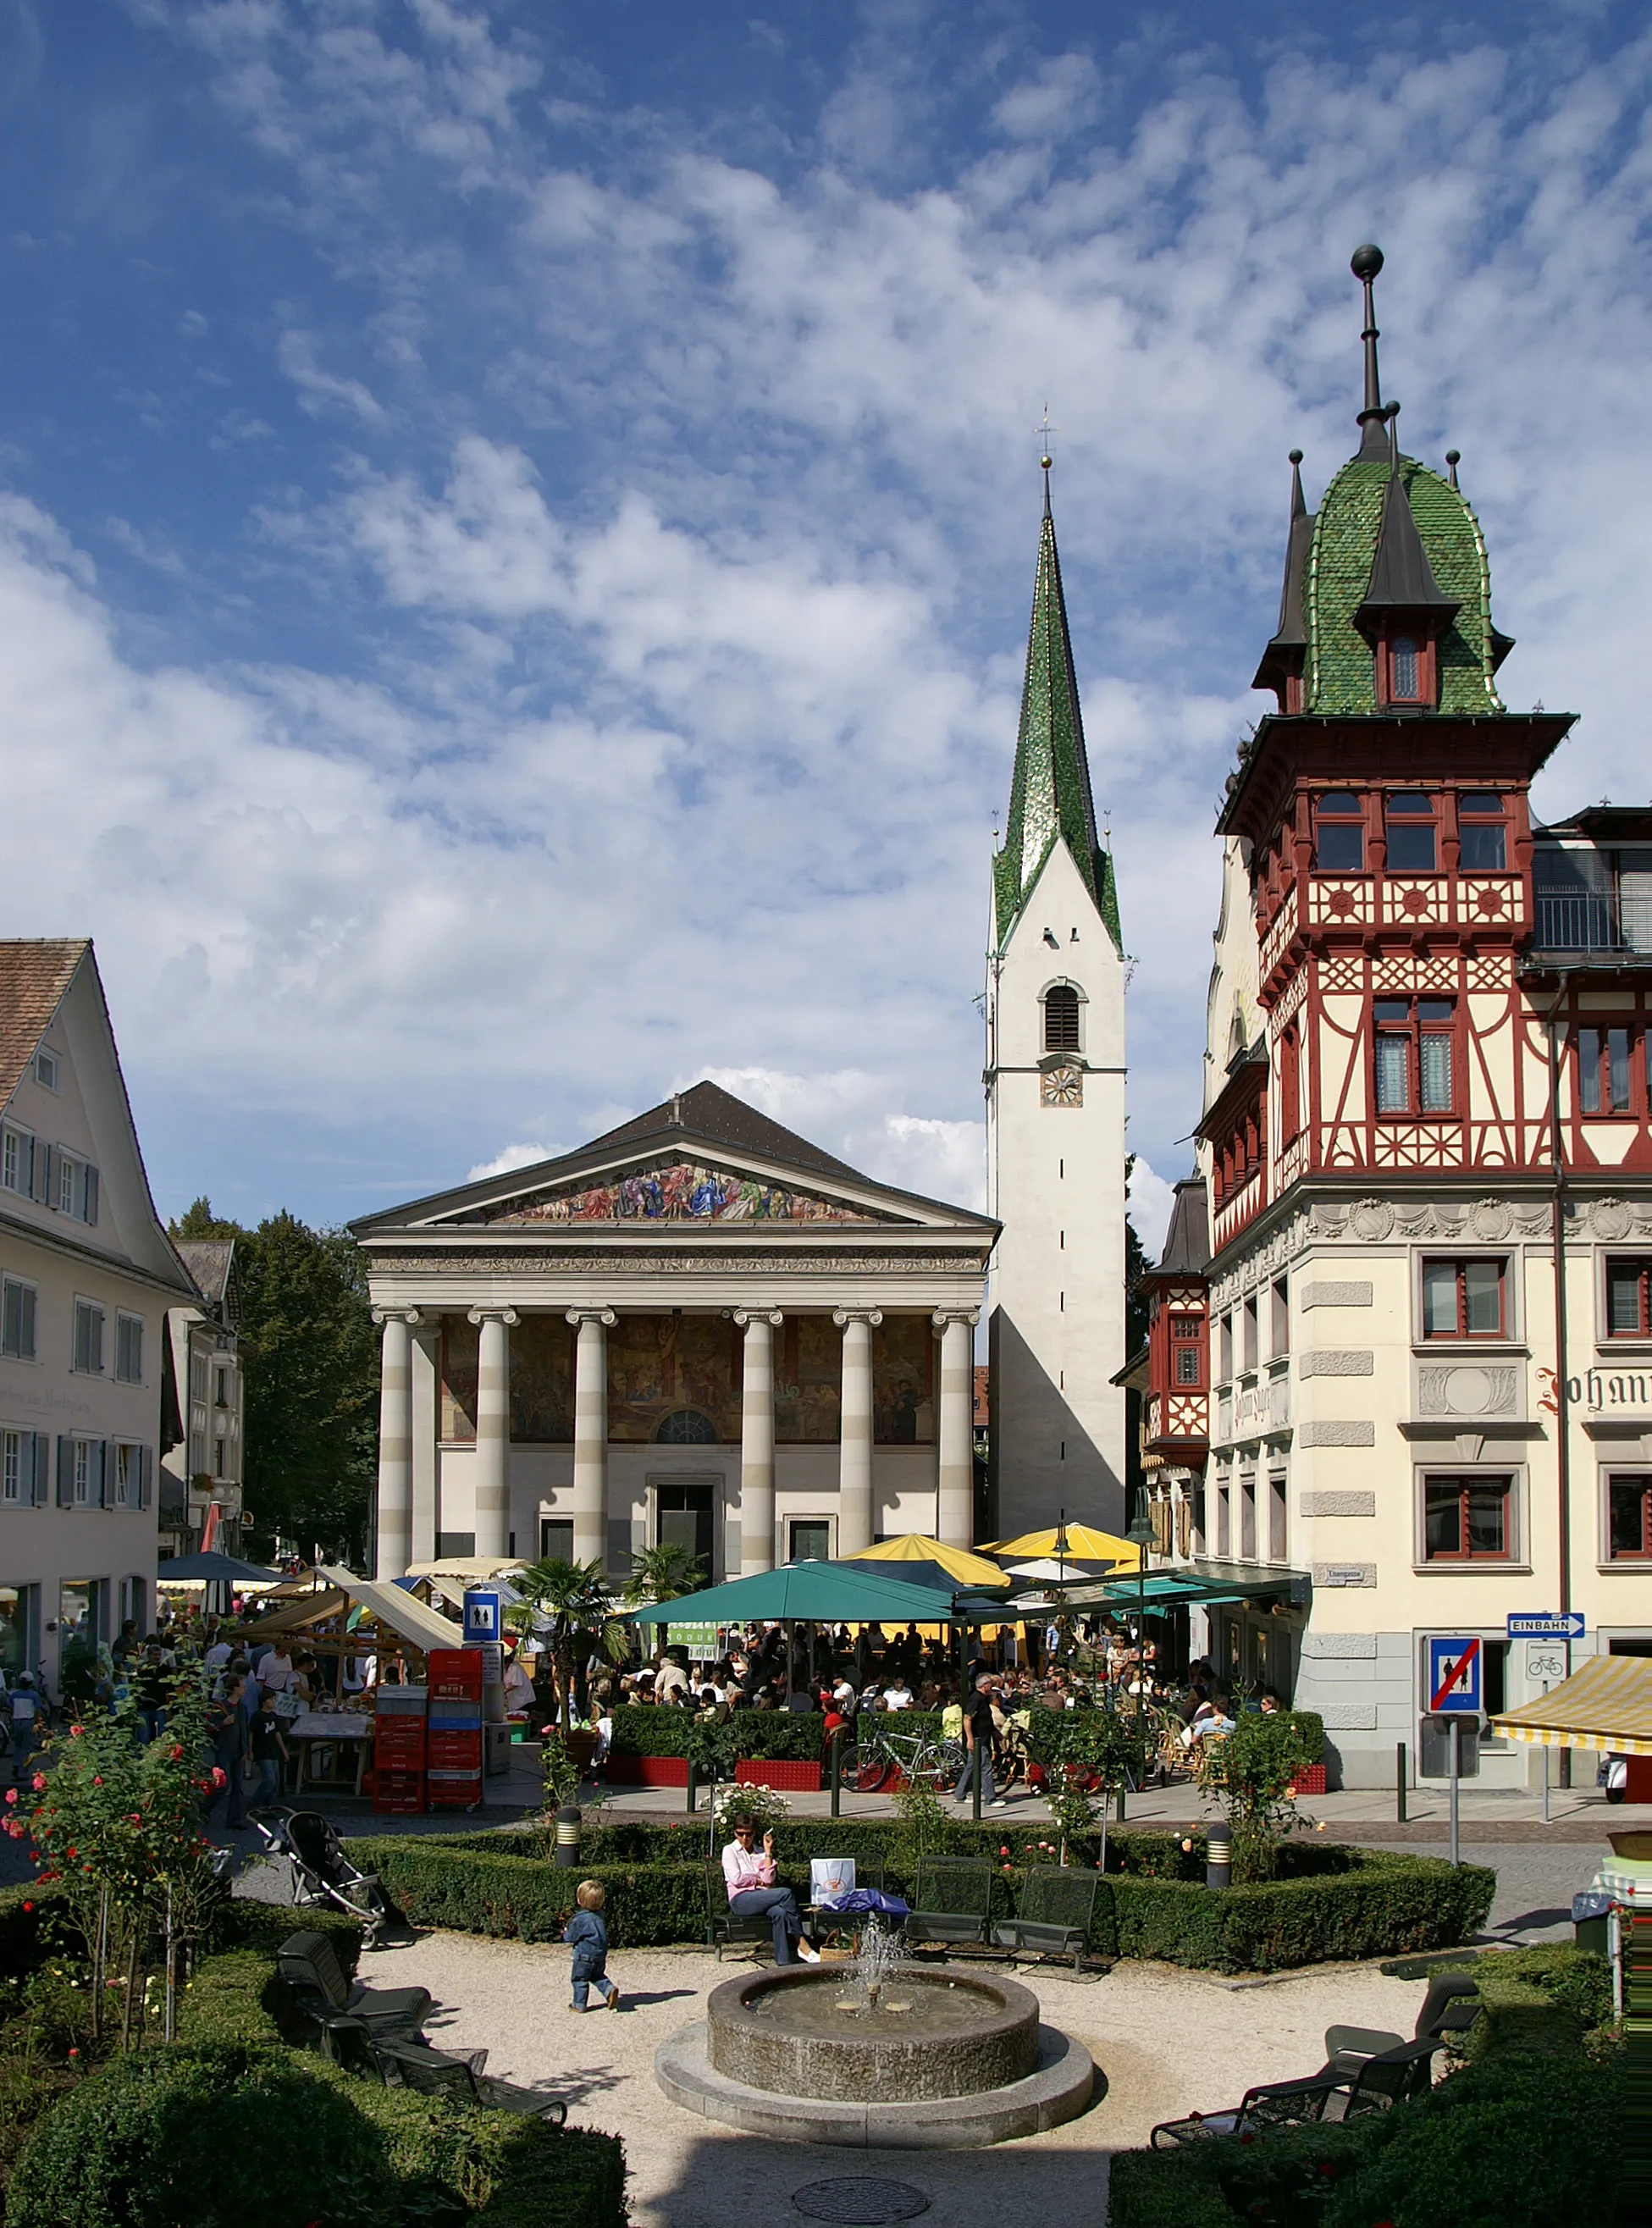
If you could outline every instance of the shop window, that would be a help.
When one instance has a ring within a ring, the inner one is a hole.
[[[1422,1326],[1424,1339],[1499,1338],[1506,1335],[1505,1264],[1502,1259],[1471,1258],[1426,1258],[1422,1264]]]
[[[1608,1480],[1608,1559],[1614,1562],[1652,1560],[1652,1476],[1639,1474],[1613,1474]]]
[[[1398,792],[1386,799],[1386,870],[1391,873],[1433,873],[1437,868],[1437,849],[1434,802],[1428,795],[1419,792]]]
[[[1514,1559],[1514,1481],[1511,1476],[1477,1474],[1445,1476],[1430,1474],[1424,1482],[1425,1559],[1430,1563],[1474,1561],[1507,1561]]]
[[[546,1518],[541,1517],[539,1529],[541,1559],[553,1559],[570,1563],[573,1559],[573,1526],[571,1519]]]
[[[1652,1335],[1652,1263],[1643,1258],[1611,1258],[1606,1264],[1606,1328],[1609,1337],[1646,1338]]]
[[[1464,792],[1458,802],[1459,861],[1461,871],[1470,873],[1503,872],[1507,868],[1508,846],[1503,797],[1492,792]]]
[[[1320,795],[1315,810],[1315,865],[1316,871],[1330,873],[1361,873],[1365,869],[1365,823],[1360,798],[1352,792],[1331,791]]]
[[[1379,1114],[1444,1113],[1452,1111],[1454,1097],[1453,1034],[1456,1009],[1449,999],[1378,999],[1373,1005],[1373,1048],[1376,1111]]]
[[[831,1553],[831,1525],[829,1518],[792,1520],[789,1525],[790,1561],[829,1560]]]
[[[1576,1036],[1579,1111],[1585,1115],[1627,1114],[1631,1112],[1630,1066],[1631,1030],[1626,1026],[1579,1028]]]

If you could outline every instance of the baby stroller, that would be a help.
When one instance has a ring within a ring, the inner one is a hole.
[[[349,1860],[343,1844],[331,1822],[318,1813],[295,1811],[276,1818],[272,1825],[253,1821],[269,1858],[285,1862],[290,1869],[291,1901],[296,1905],[328,1905],[358,1920],[363,1927],[363,1949],[375,1949],[385,1927],[406,1928],[407,1922],[375,1876],[362,1873]]]

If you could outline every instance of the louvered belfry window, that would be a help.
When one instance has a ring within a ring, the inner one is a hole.
[[[1046,1051],[1068,1050],[1076,1052],[1079,1047],[1079,1002],[1078,991],[1070,985],[1056,985],[1046,994],[1044,1043]]]

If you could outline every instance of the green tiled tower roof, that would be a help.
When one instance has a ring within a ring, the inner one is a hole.
[[[1029,891],[1057,841],[1065,842],[1120,952],[1123,947],[1111,857],[1098,842],[1095,816],[1056,541],[1047,483],[1021,710],[1005,843],[994,860],[996,936],[1001,950],[1017,919]]]
[[[1378,711],[1372,650],[1354,622],[1372,584],[1391,463],[1362,453],[1342,466],[1329,484],[1314,521],[1303,591],[1306,643],[1303,709],[1310,714],[1370,714]],[[1503,711],[1493,677],[1506,644],[1491,624],[1489,566],[1479,522],[1465,497],[1445,478],[1402,454],[1398,462],[1399,477],[1439,594],[1458,605],[1454,617],[1438,637],[1440,712],[1482,714]]]

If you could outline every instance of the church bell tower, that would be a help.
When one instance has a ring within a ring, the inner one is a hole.
[[[1117,1532],[1124,1521],[1124,1392],[1112,1381],[1124,1363],[1124,968],[1111,856],[1098,841],[1049,494],[1049,458],[1044,458],[1045,496],[1022,705],[1004,845],[994,859],[985,1007],[989,1210],[1002,1224],[989,1278],[991,1527],[999,1538],[1055,1523],[1060,1514]]]

